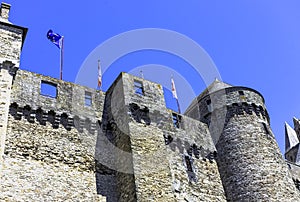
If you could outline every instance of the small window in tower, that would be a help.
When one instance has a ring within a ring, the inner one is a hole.
[[[245,100],[246,98],[244,94],[244,91],[238,91],[240,98],[240,99]]]
[[[85,106],[92,106],[92,93],[87,91],[85,91]]]
[[[47,97],[53,98],[57,98],[57,84],[52,83],[47,81],[43,81],[42,79],[41,84],[40,94]]]
[[[174,127],[179,128],[181,128],[181,116],[175,113],[172,113],[172,115],[173,123]]]
[[[192,163],[191,158],[189,156],[185,156],[185,161],[187,169],[189,172],[193,172]]]
[[[207,99],[209,100],[206,100],[207,108],[209,112],[212,112],[213,109],[212,108],[211,99]]]
[[[144,95],[144,91],[142,82],[140,81],[134,80],[134,88],[135,94],[142,95]]]
[[[266,134],[270,134],[269,130],[266,124],[267,123],[262,122],[263,127],[266,133]]]

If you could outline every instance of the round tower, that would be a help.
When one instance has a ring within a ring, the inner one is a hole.
[[[284,199],[286,201],[298,201],[300,198],[299,192],[296,188],[281,153],[270,127],[269,117],[264,102],[263,96],[258,92],[252,89],[244,87],[234,87],[217,80],[212,84],[198,97],[199,116],[200,120],[208,124],[217,149],[217,161],[223,185],[227,196],[227,200],[232,201],[280,201]]]

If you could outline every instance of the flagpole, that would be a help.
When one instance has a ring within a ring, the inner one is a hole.
[[[179,114],[181,114],[181,111],[179,102],[176,90],[175,83],[173,77],[173,75],[171,75],[171,79],[172,89],[173,98],[177,99],[176,100],[178,111]]]
[[[62,36],[61,43],[61,47],[60,51],[61,49],[60,54],[60,80],[62,80],[63,74],[63,63],[64,49],[64,36]]]
[[[98,79],[97,77],[98,82],[98,86],[100,91],[102,91],[102,75],[100,63],[100,59],[98,59]],[[101,82],[100,80],[101,78]]]
[[[177,100],[177,105],[179,114],[181,114],[180,105],[177,97],[176,102]]]

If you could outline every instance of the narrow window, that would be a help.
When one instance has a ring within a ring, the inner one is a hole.
[[[57,98],[57,84],[52,83],[47,81],[41,81],[41,89],[40,94],[47,97],[53,98]]]
[[[85,91],[85,106],[92,106],[92,93],[87,91]]]
[[[266,134],[270,134],[269,130],[266,124],[267,123],[262,122],[262,124],[266,133]]]
[[[192,163],[192,162],[189,156],[185,156],[185,164],[186,162],[187,169],[189,172],[193,172]]]
[[[169,145],[173,140],[173,137],[170,135],[164,135],[166,134],[163,135],[165,140],[165,145]]]
[[[212,112],[212,106],[211,101],[209,98],[207,101],[206,99],[207,108],[209,112]]]
[[[142,82],[135,80],[134,81],[134,88],[135,94],[142,95],[144,95],[144,91]]]
[[[175,113],[172,113],[173,124],[175,126],[173,127],[180,128],[181,122],[181,116]]]
[[[244,94],[244,91],[238,91],[240,99],[245,100],[246,98]]]

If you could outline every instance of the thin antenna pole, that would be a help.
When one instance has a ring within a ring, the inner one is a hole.
[[[61,47],[60,51],[61,49],[60,54],[60,80],[62,80],[63,76],[63,64],[64,50],[64,38],[62,35],[61,43]]]
[[[140,70],[141,78],[144,79],[144,75],[142,70]]]

